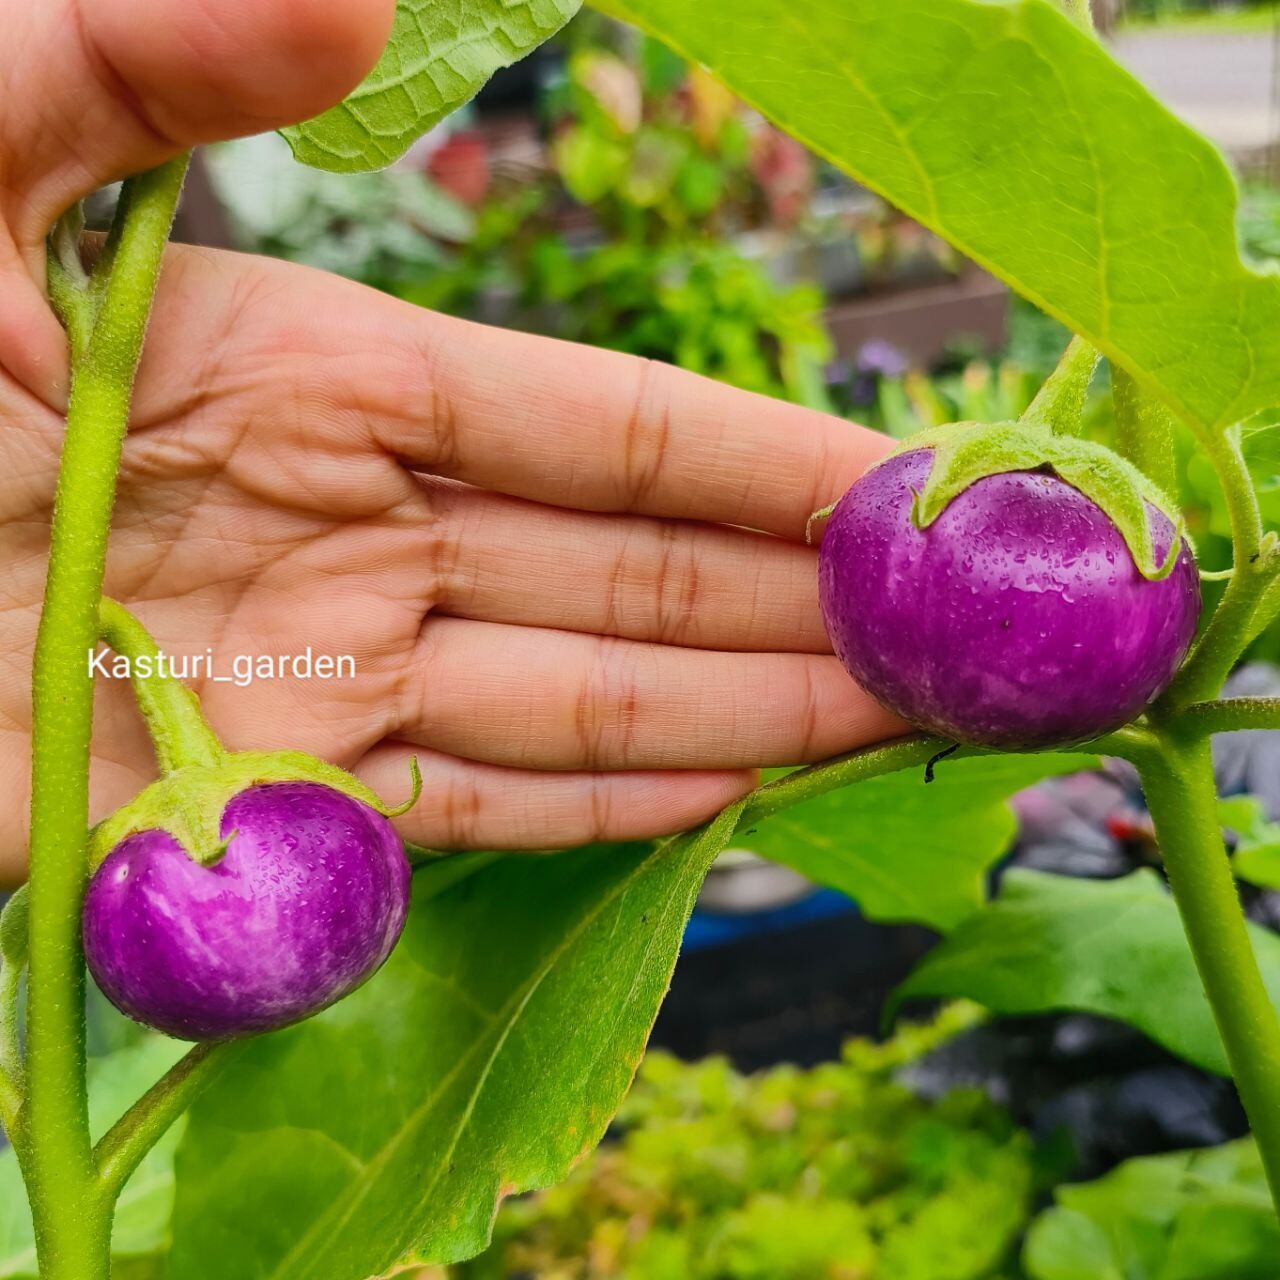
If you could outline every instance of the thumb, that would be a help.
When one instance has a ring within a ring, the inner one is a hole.
[[[313,116],[341,99],[372,66],[387,41],[394,10],[393,0],[43,0],[0,0],[0,116],[5,126],[0,136],[0,356],[10,374],[43,398],[56,400],[65,356],[60,332],[42,300],[45,232],[60,213],[99,186],[153,166],[194,145],[269,130]]]

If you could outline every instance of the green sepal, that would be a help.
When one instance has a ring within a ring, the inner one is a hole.
[[[410,758],[410,767],[411,789],[409,797],[401,804],[392,808],[382,807],[375,803],[374,807],[386,817],[393,818],[401,816],[414,807],[421,795],[423,784],[418,758],[415,756]]]
[[[415,803],[421,791],[421,777],[416,758],[411,762],[412,796],[405,805],[389,809],[372,789],[341,768],[299,751],[231,753],[216,765],[191,765],[174,770],[143,789],[135,798],[93,828],[90,834],[88,853],[90,872],[94,871],[119,842],[138,832],[160,829],[172,835],[194,861],[211,866],[223,856],[230,838],[221,834],[221,820],[228,802],[242,790],[265,783],[300,781],[320,783],[360,801],[386,817],[399,816]]]
[[[1172,573],[1183,541],[1190,545],[1176,503],[1134,465],[1101,444],[1075,437],[1046,433],[1040,425],[1027,423],[977,423],[967,422],[926,429],[904,440],[890,457],[922,449],[933,449],[935,458],[928,480],[913,502],[912,520],[922,529],[932,524],[956,496],[987,475],[1048,469],[1094,502],[1113,521],[1128,547],[1140,575],[1158,581]],[[1174,527],[1175,535],[1163,563],[1156,558],[1148,503],[1162,512]]]

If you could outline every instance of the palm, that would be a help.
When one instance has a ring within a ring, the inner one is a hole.
[[[310,650],[354,659],[355,679],[196,680],[213,723],[231,748],[297,747],[357,769],[390,794],[401,792],[410,752],[422,756],[429,792],[410,832],[439,844],[548,843],[689,824],[745,786],[742,768],[822,755],[897,727],[848,682],[827,650],[815,605],[812,552],[795,542],[688,519],[698,514],[796,536],[810,507],[880,445],[858,429],[624,359],[445,322],[344,282],[280,263],[176,251],[162,286],[121,474],[106,590],[133,604],[170,654],[212,653],[212,670],[230,675],[236,657],[287,657]],[[27,666],[38,608],[60,418],[17,393],[5,410],[24,428],[4,437],[5,471],[28,479],[9,491],[0,549],[15,569],[1,689],[13,762],[23,759],[28,721]],[[150,774],[150,754],[124,682],[102,681],[96,737],[95,807],[102,813],[127,798]],[[775,478],[766,493],[753,483],[766,453]],[[844,465],[831,479],[812,470],[821,455]],[[10,810],[10,847],[20,838],[19,809]],[[727,441],[731,421],[745,449],[739,458]]]

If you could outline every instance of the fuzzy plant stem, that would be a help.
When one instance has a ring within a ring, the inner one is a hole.
[[[33,1214],[41,1280],[109,1280],[112,1198],[104,1192],[90,1143],[85,1075],[84,972],[79,922],[87,875],[88,777],[93,689],[87,660],[97,641],[107,538],[133,385],[162,258],[186,167],[185,156],[128,182],[109,258],[95,270],[107,273],[79,286],[70,316],[73,353],[69,407],[54,506],[47,584],[36,644],[33,675],[33,742],[29,896],[29,942],[24,1171]]]
[[[196,1097],[225,1067],[234,1053],[244,1045],[243,1041],[196,1043],[108,1132],[95,1147],[95,1156],[106,1192],[116,1198],[140,1162]]]
[[[205,719],[198,699],[185,685],[163,669],[161,654],[154,640],[138,620],[118,602],[105,597],[100,601],[99,636],[113,651],[129,660],[131,681],[137,702],[147,724],[159,766],[165,774],[187,765],[215,765],[226,756],[222,746]]]
[[[1272,558],[1270,563],[1271,575],[1270,580],[1260,594],[1258,604],[1247,630],[1247,642],[1252,643],[1280,617],[1280,548],[1273,542],[1264,546],[1263,554]]]
[[[1280,731],[1280,697],[1238,697],[1193,704],[1181,710],[1177,716],[1177,722],[1194,735],[1208,736],[1215,733],[1248,730],[1265,730]]]
[[[753,825],[792,806],[848,786],[912,768],[926,769],[930,762],[1000,754],[980,748],[959,746],[944,738],[918,733],[860,749],[798,770],[756,789],[749,797],[735,829],[744,832]],[[1153,737],[1143,725],[1133,725],[1067,751],[1118,756],[1136,763],[1156,749]],[[938,765],[940,770],[946,767],[945,761]]]
[[[1121,367],[1113,364],[1110,372],[1116,431],[1116,448],[1133,463],[1167,495],[1177,495],[1178,481],[1174,431],[1175,421],[1170,411],[1160,402],[1148,393]]]
[[[1141,776],[1169,882],[1210,1004],[1225,1047],[1232,1074],[1260,1152],[1272,1196],[1280,1213],[1280,1022],[1264,983],[1245,920],[1221,830],[1209,742],[1206,736],[1165,733],[1160,754],[1143,762]]]
[[[1020,419],[1023,424],[1064,435],[1078,435],[1082,428],[1082,417],[1087,393],[1099,360],[1098,352],[1082,338],[1075,336],[1069,342],[1054,370],[1045,381]]]
[[[1233,572],[1226,589],[1205,630],[1184,667],[1162,700],[1166,705],[1175,707],[1214,698],[1253,635],[1253,621],[1269,589],[1276,582],[1277,564],[1274,547],[1265,539],[1257,495],[1235,430],[1200,440],[1217,471],[1227,506],[1233,541]]]
[[[1240,444],[1238,428],[1218,434],[1197,433],[1219,477],[1229,514],[1233,547],[1233,573],[1224,594],[1185,666],[1150,713],[1158,749],[1137,760],[1165,869],[1206,994],[1222,1038],[1233,1077],[1259,1149],[1274,1202],[1280,1213],[1280,1019],[1262,978],[1221,831],[1211,749],[1211,734],[1226,730],[1275,725],[1277,706],[1275,699],[1218,699],[1223,683],[1248,644],[1259,608],[1276,579],[1275,548],[1264,531],[1256,492]]]

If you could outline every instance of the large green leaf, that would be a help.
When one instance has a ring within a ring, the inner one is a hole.
[[[371,73],[344,101],[314,119],[282,130],[297,159],[313,167],[338,172],[359,172],[383,167],[398,158],[419,136],[473,97],[495,71],[516,61],[553,34],[576,12],[582,0],[398,0],[392,32],[386,49]]]
[[[1015,817],[1005,802],[1014,793],[1046,777],[1096,767],[1097,759],[1088,755],[978,756],[939,763],[932,783],[925,784],[923,769],[906,770],[838,790],[781,812],[749,834],[735,837],[733,844],[793,867],[816,882],[838,889],[855,900],[865,915],[876,921],[918,922],[946,932],[982,905],[986,870],[1008,849],[1015,833]]]
[[[1117,880],[1089,881],[1017,869],[1006,875],[994,904],[968,919],[931,952],[895,993],[893,1007],[914,996],[969,997],[1002,1014],[1028,1014],[1067,1010],[1085,1011],[1124,1021],[1190,1062],[1223,1075],[1228,1073],[1226,1057],[1171,897],[1153,872],[1141,871]],[[1280,1006],[1280,937],[1251,925],[1251,936],[1272,998]]]
[[[726,84],[785,129],[943,236],[1093,343],[1202,427],[1218,426],[1280,402],[1280,279],[1246,269],[1236,248],[1234,182],[1215,148],[1169,113],[1093,39],[1045,0],[742,0],[729,4],[666,0],[594,0],[602,9],[635,22],[714,71]]]
[[[1057,1188],[1054,1206],[1032,1224],[1022,1261],[1031,1280],[1274,1280],[1280,1255],[1280,1233],[1258,1152],[1250,1139],[1215,1148],[1131,1160],[1095,1182]]]
[[[113,1254],[120,1260],[151,1256],[162,1249],[167,1239],[174,1196],[173,1157],[185,1123],[180,1120],[145,1158],[125,1188],[118,1205],[113,1234]],[[99,1138],[141,1094],[165,1073],[189,1046],[157,1036],[151,1036],[108,1056],[91,1060],[89,1070],[91,1130]],[[14,1151],[7,1148],[0,1154],[0,1279],[5,1280],[36,1280],[34,1237],[26,1196]]]
[[[670,977],[684,926],[709,863],[723,846],[742,808],[739,804],[706,829],[660,846],[607,846],[554,855],[501,857],[458,879],[451,859],[425,868],[415,876],[415,903],[404,938],[385,969],[361,991],[317,1019],[252,1043],[195,1107],[177,1162],[178,1192],[169,1275],[175,1280],[363,1280],[404,1258],[453,1261],[484,1249],[501,1196],[556,1181],[599,1140],[628,1087]]]

